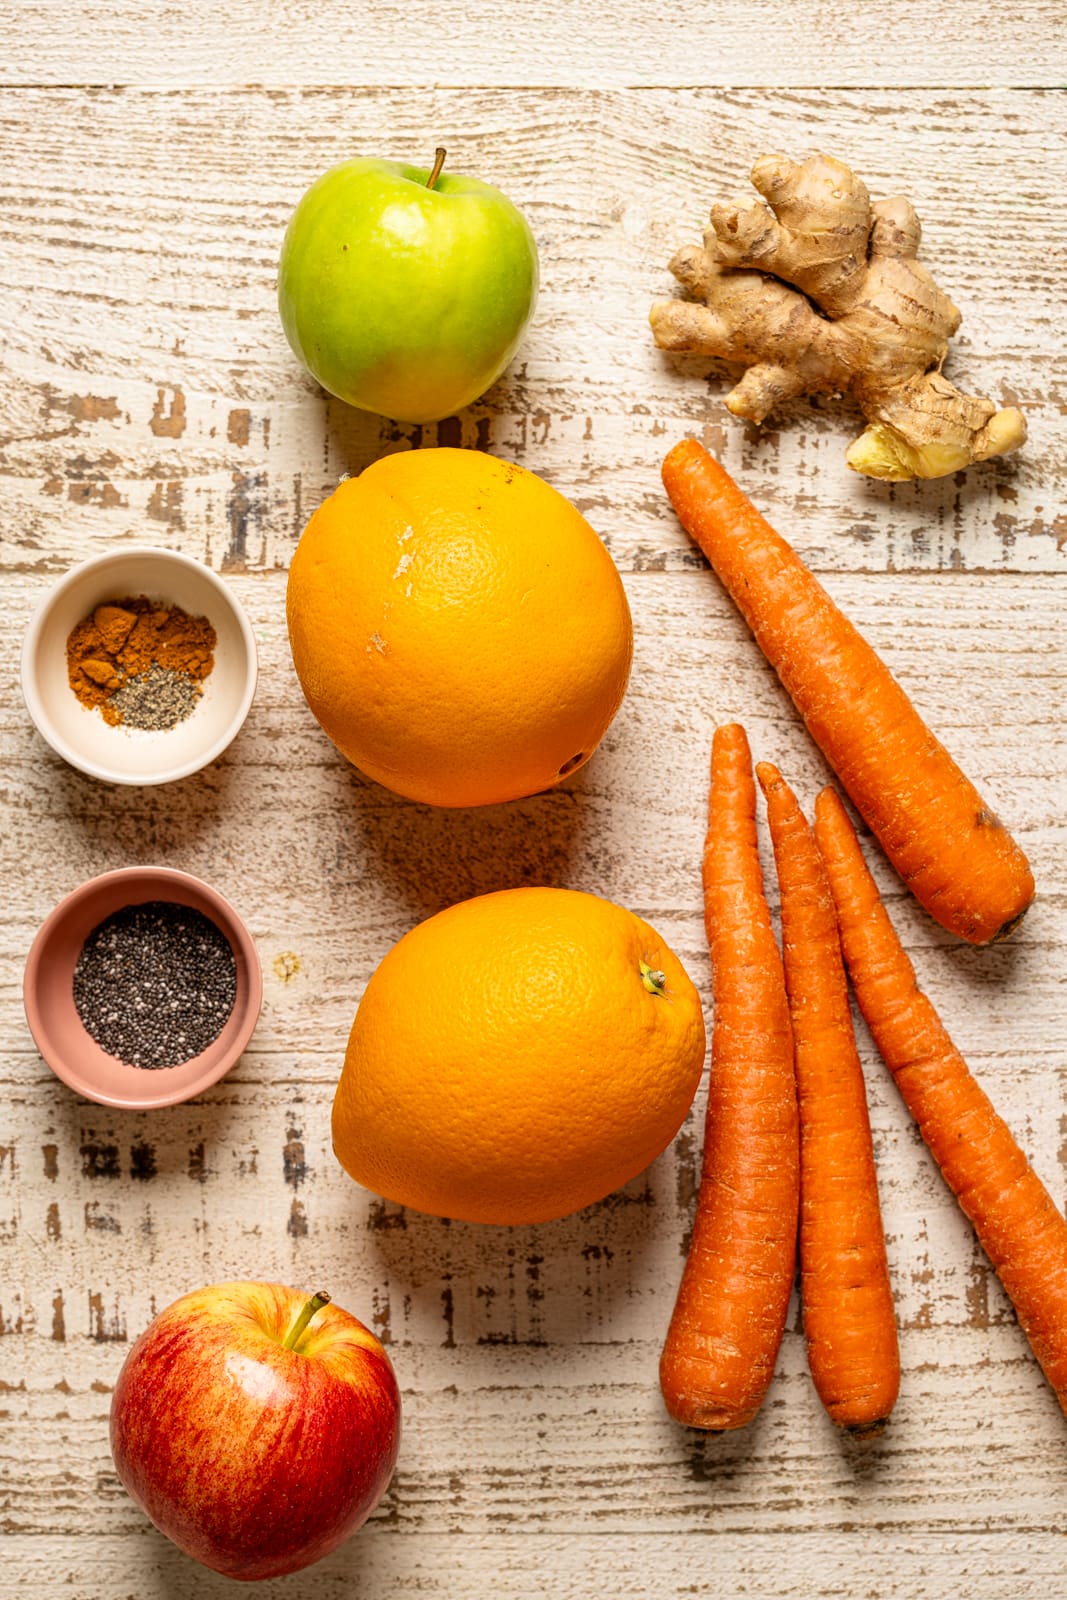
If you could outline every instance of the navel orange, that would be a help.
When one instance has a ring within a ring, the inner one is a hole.
[[[566,499],[533,473],[477,451],[443,448],[401,452],[381,459],[337,489],[310,519],[290,566],[287,611],[294,662],[310,708],[343,754],[371,777],[405,796],[443,806],[472,806],[513,799],[551,787],[586,761],[606,731],[625,691],[632,651],[631,618],[621,581],[607,550],[588,523]]]
[[[355,1180],[391,1200],[439,1216],[502,1224],[527,1224],[560,1217],[598,1200],[640,1173],[672,1140],[694,1098],[704,1059],[705,1033],[699,996],[679,961],[652,928],[635,914],[593,895],[557,888],[526,888],[495,893],[462,902],[417,925],[391,949],[370,979],[356,1014],[333,1110],[333,1149]]]

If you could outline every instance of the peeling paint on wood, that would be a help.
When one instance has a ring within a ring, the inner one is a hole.
[[[163,1305],[197,1284],[250,1275],[329,1289],[387,1343],[403,1389],[406,1435],[395,1485],[363,1533],[314,1570],[320,1600],[452,1600],[759,1595],[760,1600],[1016,1600],[1063,1591],[1064,1423],[1002,1293],[860,1027],[904,1361],[902,1399],[886,1436],[865,1450],[836,1435],[814,1399],[795,1300],[768,1405],[744,1434],[706,1438],[673,1426],[657,1396],[656,1366],[699,1189],[704,1087],[672,1148],[621,1193],[561,1223],[499,1231],[422,1216],[358,1189],[332,1157],[329,1112],[355,1004],[384,951],[416,921],[469,894],[546,881],[611,895],[653,921],[709,993],[698,875],[710,734],[716,721],[742,716],[757,754],[779,762],[808,804],[827,773],[772,673],[664,504],[657,464],[675,437],[692,431],[725,458],[887,660],[1033,858],[1039,898],[1013,942],[986,952],[957,947],[914,906],[881,860],[873,864],[906,944],[959,1044],[1061,1204],[1067,1197],[1067,1076],[1062,1053],[1067,897],[1064,610],[1067,603],[1067,413],[1063,405],[1065,102],[1025,86],[1055,80],[1051,5],[1032,0],[974,23],[962,6],[837,14],[687,3],[665,20],[638,7],[518,9],[505,29],[478,8],[314,8],[265,31],[254,6],[148,14],[135,0],[91,12],[63,1],[0,13],[4,161],[0,261],[8,303],[0,426],[4,786],[0,873],[10,892],[0,932],[0,1516],[6,1534],[0,1600],[33,1593],[83,1600],[222,1600],[230,1586],[188,1562],[148,1525],[118,1484],[106,1445],[109,1395],[130,1343]],[[484,812],[443,813],[397,800],[345,765],[314,723],[296,687],[285,637],[285,568],[308,515],[337,482],[386,451],[439,445],[488,450],[541,472],[582,507],[622,568],[636,627],[635,673],[623,710],[592,762],[555,792]],[[843,153],[879,193],[910,192],[924,221],[924,256],[965,314],[952,375],[1027,411],[1032,440],[1021,455],[933,485],[868,485],[843,467],[851,418],[831,401],[801,404],[760,433],[724,412],[727,372],[658,355],[645,325],[649,300],[671,290],[665,262],[764,148],[815,146]],[[404,156],[458,127],[457,166],[501,184],[528,212],[541,246],[545,288],[521,358],[482,403],[436,425],[405,428],[349,410],[320,393],[288,353],[273,303],[277,251],[290,207],[313,176],[356,148]],[[251,1047],[226,1079],[194,1103],[149,1115],[79,1102],[38,1061],[20,1011],[20,971],[36,927],[58,899],[90,874],[151,859],[210,878],[247,916],[264,961],[265,1007]],[[107,789],[63,766],[29,728],[16,691],[21,634],[47,586],[74,561],[127,540],[183,549],[222,571],[251,617],[262,659],[257,702],[235,746],[205,774],[164,789]],[[285,1580],[260,1586],[264,1600],[292,1595]]]
[[[482,403],[435,425],[399,426],[348,408],[319,391],[289,352],[277,322],[274,270],[287,216],[305,184],[341,155],[334,128],[348,91],[5,91],[19,177],[6,191],[0,257],[19,301],[5,350],[13,381],[0,396],[0,551],[10,567],[59,573],[72,560],[121,538],[181,542],[226,573],[284,568],[307,517],[337,483],[386,451],[431,445],[486,449],[540,471],[583,508],[626,572],[689,571],[700,561],[664,507],[657,466],[674,437],[700,433],[821,571],[1067,571],[1067,429],[1059,338],[1064,246],[1059,167],[1048,152],[1067,142],[1064,98],[970,90],[947,101],[941,91],[679,90],[430,90],[419,96],[377,87],[359,97],[368,138],[398,152],[425,143],[428,126],[464,126],[466,167],[500,183],[525,207],[540,243],[545,287],[521,357]],[[726,413],[727,369],[655,351],[646,322],[649,303],[673,289],[666,261],[681,242],[698,238],[712,201],[740,184],[762,148],[808,149],[813,139],[842,150],[876,193],[909,192],[923,217],[925,259],[965,313],[947,368],[963,386],[1025,409],[1032,441],[1017,455],[929,485],[881,485],[857,478],[843,464],[859,416],[833,398],[799,402],[761,431]],[[87,215],[70,197],[85,190],[100,198]],[[146,252],[139,213],[152,216],[153,248]],[[90,116],[93,140],[78,136]]]

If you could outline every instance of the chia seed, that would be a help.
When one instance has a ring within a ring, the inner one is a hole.
[[[166,901],[154,901],[122,908],[99,924],[88,936],[76,964],[73,981],[74,1005],[88,1033],[104,1051],[133,1068],[157,1069],[181,1065],[202,1052],[217,1039],[233,1011],[237,990],[236,958],[227,938],[214,922],[194,908]]]
[[[189,716],[194,709],[201,694],[200,686],[187,673],[153,664],[146,673],[126,678],[110,698],[110,705],[117,713],[122,723],[129,727],[156,731],[170,729]]]

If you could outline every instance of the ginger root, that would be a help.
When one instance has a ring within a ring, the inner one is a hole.
[[[750,178],[762,200],[747,195],[713,207],[702,247],[686,246],[670,261],[670,270],[692,298],[657,301],[649,315],[656,342],[662,350],[700,353],[747,367],[725,402],[730,412],[758,424],[790,398],[819,393],[851,394],[870,424],[847,451],[848,466],[869,476],[886,479],[936,478],[1019,447],[1027,437],[1025,419],[1014,407],[998,411],[991,401],[962,394],[942,374],[941,367],[962,315],[917,259],[921,225],[910,203],[900,196],[872,204],[865,185],[841,162],[819,154],[799,163],[772,154],[757,160]]]

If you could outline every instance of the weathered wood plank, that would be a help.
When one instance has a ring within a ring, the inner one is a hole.
[[[276,8],[257,0],[236,0],[222,13],[198,7],[194,26],[185,11],[149,11],[137,0],[121,0],[89,14],[70,0],[30,0],[20,7],[7,2],[0,13],[0,80],[10,83],[270,86],[345,82],[350,91],[391,83],[408,87],[453,84],[499,86],[760,85],[1058,85],[1064,78],[1061,14],[1052,0],[1024,0],[976,18],[966,6],[942,8],[928,0],[888,9],[867,0],[854,0],[847,22],[817,6],[750,5],[733,0],[709,8],[695,0],[677,0],[668,15],[647,0],[623,0],[593,9],[577,0],[558,0],[550,7],[514,0],[502,28],[499,10],[485,2],[415,0],[400,13],[390,4],[370,3],[356,13],[336,0]]]
[[[311,1082],[297,1057],[254,1053],[228,1083],[191,1107],[153,1119],[78,1105],[32,1070],[7,1096],[4,1132],[18,1186],[3,1194],[3,1352],[5,1377],[48,1392],[57,1383],[113,1382],[128,1343],[161,1307],[195,1284],[251,1275],[281,1281],[323,1280],[394,1349],[410,1383],[446,1388],[467,1360],[465,1388],[505,1381],[496,1366],[482,1371],[476,1352],[504,1347],[540,1351],[561,1384],[578,1392],[590,1379],[574,1352],[586,1348],[643,1347],[627,1363],[627,1382],[645,1397],[656,1394],[656,1360],[691,1218],[700,1141],[701,1096],[675,1148],[618,1195],[561,1222],[498,1232],[409,1213],[362,1191],[341,1172],[329,1147],[329,1110],[340,1060],[321,1061]],[[967,1411],[972,1384],[957,1371],[977,1362],[984,1382],[1044,1389],[1005,1299],[868,1048],[864,1048],[892,1269],[901,1327],[913,1333],[906,1389],[913,1390],[923,1363],[936,1368],[945,1411]],[[1061,1127],[1047,1122],[1041,1110],[1062,1098],[1062,1068],[1031,1059],[1024,1083],[1012,1082],[1001,1064],[973,1052],[974,1065],[1062,1202]],[[1051,1403],[1026,1451],[1047,1448],[1060,1425]]]
[[[810,801],[827,774],[781,690],[663,502],[657,462],[676,435],[704,431],[878,647],[1033,857],[1040,897],[1013,942],[990,952],[960,947],[922,915],[879,859],[874,866],[915,962],[959,1043],[1061,1204],[1067,1197],[1062,963],[1067,939],[1067,745],[1062,716],[1067,477],[1062,310],[1066,287],[1063,97],[994,87],[1063,81],[1050,0],[975,20],[963,6],[852,10],[848,20],[798,7],[579,8],[454,6],[268,8],[146,13],[130,0],[91,12],[42,1],[0,9],[1,262],[6,382],[0,389],[0,562],[6,573],[0,783],[0,1157],[0,1600],[31,1592],[91,1600],[184,1600],[228,1591],[151,1530],[118,1486],[105,1442],[109,1392],[129,1342],[159,1306],[195,1284],[243,1274],[328,1285],[389,1343],[404,1393],[406,1432],[398,1477],[370,1526],[312,1575],[322,1597],[430,1597],[757,1594],[767,1600],[1056,1596],[1063,1584],[1064,1422],[993,1277],[860,1027],[906,1371],[900,1407],[884,1440],[862,1452],[836,1436],[813,1397],[794,1305],[768,1407],[744,1435],[709,1440],[673,1427],[660,1405],[655,1366],[696,1195],[704,1089],[672,1149],[616,1197],[562,1222],[531,1229],[484,1229],[410,1214],[350,1184],[329,1150],[329,1107],[352,1011],[375,963],[412,922],[463,896],[522,882],[565,882],[627,902],[659,926],[709,993],[697,876],[711,726],[735,715]],[[335,755],[300,699],[284,635],[284,570],[305,518],[338,479],[389,449],[437,443],[484,447],[541,471],[584,508],[624,571],[638,634],[634,678],[622,712],[596,759],[561,790],[508,807],[456,814],[409,805],[364,780]],[[657,355],[644,324],[650,300],[670,290],[664,263],[763,149],[814,147],[849,158],[877,193],[908,191],[924,216],[926,257],[966,315],[952,375],[1028,412],[1032,440],[1021,456],[942,484],[888,488],[860,482],[842,464],[854,421],[832,404],[799,406],[773,431],[744,430],[724,412],[725,374]],[[347,153],[420,154],[444,137],[456,166],[498,182],[527,210],[542,245],[545,291],[521,361],[482,404],[432,430],[395,429],[325,400],[290,358],[274,312],[275,258],[287,215],[306,182]],[[249,918],[265,965],[265,1009],[251,1048],[225,1081],[196,1103],[151,1116],[110,1112],[70,1096],[36,1057],[20,1011],[21,965],[37,924],[58,897],[94,871],[151,858],[202,873]],[[30,730],[16,692],[18,644],[34,603],[69,562],[125,539],[180,547],[225,571],[253,619],[263,659],[260,691],[246,730],[214,769],[167,790],[113,791],[70,772]],[[306,1590],[300,1579],[261,1586],[267,1600]]]
[[[777,756],[809,799],[824,776],[807,738],[707,572],[631,576],[639,643],[636,681],[605,749],[567,788],[517,806],[463,814],[410,806],[350,773],[311,723],[287,664],[280,573],[232,578],[263,642],[263,694],[233,755],[177,791],[108,792],[52,761],[10,705],[2,716],[16,794],[0,844],[0,872],[34,862],[22,907],[0,927],[0,1020],[7,1036],[0,1165],[0,1354],[9,1383],[5,1509],[11,1528],[42,1539],[91,1526],[99,1560],[120,1547],[167,1562],[114,1481],[105,1442],[106,1396],[129,1341],[159,1306],[194,1283],[242,1274],[325,1281],[389,1342],[405,1392],[407,1431],[401,1473],[373,1528],[411,1535],[415,1593],[419,1540],[488,1538],[513,1525],[544,1533],[777,1538],[781,1553],[816,1529],[846,1540],[858,1520],[900,1540],[929,1530],[1042,1534],[1063,1514],[1062,1418],[965,1223],[947,1194],[861,1029],[906,1367],[904,1398],[884,1446],[861,1462],[834,1437],[811,1392],[794,1310],[771,1403],[756,1428],[740,1439],[702,1441],[671,1426],[659,1406],[654,1367],[695,1196],[701,1098],[673,1149],[619,1196],[557,1225],[500,1231],[416,1216],[361,1192],[339,1170],[329,1149],[329,1104],[355,999],[380,955],[413,920],[464,894],[541,878],[612,893],[656,920],[708,991],[696,874],[710,725],[742,709],[757,749]],[[1060,1200],[1064,1199],[1062,1020],[1062,736],[1057,733],[1063,645],[1049,578],[833,575],[832,586],[1007,813],[1018,812],[1044,895],[1011,944],[986,953],[960,948],[930,924],[877,864],[907,941],[950,1026]],[[134,853],[170,861],[211,876],[249,915],[266,965],[266,1010],[251,1049],[229,1078],[198,1103],[148,1117],[79,1103],[39,1065],[18,1019],[19,966],[37,919],[79,878]],[[6,671],[42,577],[14,579]],[[485,1552],[452,1592],[486,1582]]]
[[[808,801],[827,775],[790,702],[712,575],[706,570],[683,574],[640,573],[626,580],[637,631],[634,672],[623,708],[596,758],[559,789],[516,805],[461,812],[415,806],[362,779],[323,737],[300,695],[287,646],[283,574],[230,579],[253,620],[261,655],[261,686],[249,721],[228,755],[206,774],[163,788],[109,790],[67,768],[39,739],[14,695],[0,711],[9,756],[5,772],[12,801],[0,849],[0,866],[17,875],[33,863],[25,905],[42,916],[52,901],[86,874],[144,851],[213,874],[240,905],[264,895],[259,913],[316,922],[324,902],[388,942],[405,919],[507,882],[568,880],[647,910],[694,908],[709,734],[716,721],[742,716],[759,753],[783,763]],[[1033,854],[1045,902],[1064,894],[1062,790],[1065,739],[1059,716],[1063,671],[1062,582],[1035,577],[833,574],[828,589],[895,669],[928,720]],[[22,629],[49,580],[25,576],[9,579],[10,627],[0,646],[14,684]],[[916,911],[912,926],[932,929],[925,941],[949,940]],[[959,959],[996,963],[1001,954],[959,952]],[[638,831],[655,839],[654,860],[637,846]],[[897,884],[893,902],[911,908]]]
[[[227,570],[284,567],[307,516],[338,481],[387,450],[428,443],[478,445],[539,470],[585,509],[624,570],[689,567],[696,557],[664,508],[657,465],[676,436],[701,431],[816,567],[825,570],[1067,571],[1067,419],[1058,398],[1065,378],[1060,324],[1067,274],[1062,206],[1067,102],[1051,95],[752,92],[526,93],[368,91],[353,104],[340,92],[128,93],[8,90],[0,106],[14,158],[0,178],[0,276],[8,306],[6,387],[0,397],[0,554],[7,565],[53,572],[117,538],[182,545]],[[1020,455],[932,485],[876,485],[847,471],[843,453],[859,421],[836,403],[801,404],[763,433],[730,419],[722,404],[727,375],[655,351],[645,321],[650,301],[671,289],[665,263],[678,244],[697,237],[711,201],[741,184],[754,156],[769,146],[804,150],[816,143],[848,156],[877,192],[906,189],[924,217],[927,257],[966,315],[949,370],[962,382],[1027,411],[1032,439]],[[454,161],[503,185],[528,212],[542,247],[545,289],[520,360],[482,403],[434,428],[398,428],[326,399],[288,353],[274,305],[275,262],[286,219],[301,190],[319,171],[354,150],[407,156],[457,128]]]
[[[516,1529],[564,1534],[778,1534],[784,1543],[801,1532],[848,1533],[859,1523],[893,1533],[1053,1531],[1067,1506],[1067,1482],[1054,1432],[1062,1417],[1031,1363],[1008,1355],[1018,1330],[999,1328],[979,1334],[905,1329],[901,1339],[909,1375],[889,1432],[875,1447],[860,1451],[818,1414],[798,1334],[787,1333],[771,1395],[756,1424],[744,1436],[705,1438],[672,1425],[648,1376],[659,1346],[635,1341],[542,1352],[511,1344],[449,1353],[419,1345],[392,1346],[405,1404],[406,1443],[396,1479],[374,1520],[403,1534],[485,1534]],[[3,1396],[11,1431],[35,1442],[31,1452],[4,1453],[7,1530],[14,1535],[78,1534],[90,1519],[97,1539],[135,1536],[144,1521],[118,1484],[107,1450],[108,1379],[94,1391],[18,1389]],[[922,1359],[935,1337],[942,1353],[935,1367]],[[915,1457],[924,1460],[923,1481],[916,1483]]]
[[[495,1530],[487,1534],[466,1532],[457,1506],[456,1527],[446,1535],[402,1534],[372,1523],[355,1540],[314,1569],[315,1592],[325,1600],[394,1600],[399,1593],[423,1600],[483,1600],[488,1591],[507,1600],[585,1600],[589,1595],[616,1592],[646,1600],[685,1600],[694,1595],[758,1595],[761,1600],[836,1600],[885,1594],[891,1580],[894,1600],[928,1600],[945,1573],[954,1573],[959,1593],[1001,1600],[1056,1593],[1062,1578],[1062,1537],[1056,1530],[1011,1537],[986,1533],[909,1531],[903,1534],[859,1525],[845,1533],[795,1532],[787,1537],[755,1533],[602,1535],[594,1527],[577,1535],[551,1530],[525,1534]],[[35,1593],[61,1593],[73,1600],[99,1600],[100,1595],[165,1595],[170,1600],[221,1600],[233,1594],[232,1582],[192,1567],[150,1527],[118,1546],[67,1536],[7,1539],[9,1558],[0,1572],[2,1600],[23,1600],[25,1591],[12,1575],[24,1572]],[[265,1600],[294,1600],[309,1578],[259,1584],[255,1592]]]

